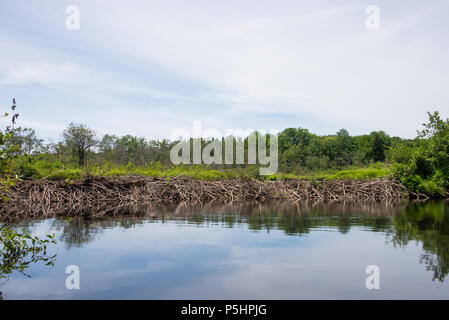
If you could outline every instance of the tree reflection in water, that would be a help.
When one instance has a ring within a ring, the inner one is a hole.
[[[389,238],[395,246],[405,246],[411,241],[417,241],[422,244],[424,252],[420,258],[420,263],[424,263],[428,271],[433,272],[433,280],[437,279],[442,283],[449,272],[449,207],[447,201],[439,202],[410,203],[394,216],[394,224],[389,231]]]
[[[91,241],[105,229],[118,227],[128,229],[140,224],[151,222],[158,223],[178,223],[181,227],[186,224],[200,226],[219,225],[226,228],[231,228],[241,225],[247,225],[249,229],[258,232],[270,232],[270,230],[282,230],[288,235],[301,236],[308,233],[317,228],[325,228],[337,230],[341,233],[348,233],[352,228],[356,227],[375,232],[382,232],[386,234],[388,244],[392,244],[396,247],[403,247],[413,240],[421,243],[424,252],[420,258],[420,262],[426,265],[427,270],[434,273],[433,278],[443,282],[449,273],[449,207],[447,201],[429,202],[396,202],[388,203],[384,202],[360,203],[312,203],[295,205],[290,203],[203,205],[199,206],[183,205],[175,207],[163,207],[145,206],[122,208],[118,215],[107,218],[92,220],[79,217],[75,218],[57,219],[53,220],[53,228],[62,231],[59,238],[67,248],[79,247]]]

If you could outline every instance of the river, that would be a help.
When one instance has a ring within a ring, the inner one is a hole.
[[[447,201],[435,202],[295,204],[279,203],[268,204],[185,206],[174,208],[135,207],[117,216],[102,219],[64,218],[29,220],[18,224],[35,235],[56,234],[57,244],[49,246],[49,254],[57,254],[54,266],[47,266],[38,262],[26,269],[27,277],[16,271],[4,279],[0,279],[0,289],[3,299],[449,299],[449,206]],[[72,273],[66,273],[68,266],[76,266],[79,271],[79,289],[65,285]]]

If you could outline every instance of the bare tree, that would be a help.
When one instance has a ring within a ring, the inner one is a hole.
[[[66,145],[70,147],[77,156],[78,160],[80,166],[86,166],[86,155],[89,150],[97,144],[96,133],[92,130],[86,126],[82,124],[77,124],[71,123],[64,131],[63,135]]]

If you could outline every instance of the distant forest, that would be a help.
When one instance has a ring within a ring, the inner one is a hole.
[[[423,124],[423,128],[414,139],[403,139],[399,137],[391,137],[383,131],[375,131],[365,135],[351,136],[347,130],[343,129],[332,135],[317,135],[304,128],[287,128],[278,134],[279,174],[272,179],[278,179],[280,174],[290,174],[290,177],[310,176],[320,172],[337,172],[345,169],[364,168],[371,168],[379,171],[361,175],[353,175],[354,179],[375,178],[391,175],[412,190],[428,194],[444,194],[449,186],[449,119],[443,120],[437,111],[428,114],[428,122]],[[15,172],[17,176],[25,178],[59,177],[76,178],[85,173],[101,175],[114,175],[137,174],[170,176],[159,172],[181,167],[185,172],[199,167],[184,165],[176,167],[170,162],[170,150],[179,141],[159,140],[151,140],[131,135],[118,136],[107,134],[99,138],[94,130],[82,124],[71,123],[62,133],[63,139],[56,143],[46,143],[36,135],[35,129],[15,127],[18,115],[14,104],[11,120],[12,124],[1,133],[0,150],[0,161],[2,172]],[[216,178],[227,177],[221,173],[241,170],[250,172],[252,177],[257,175],[254,170],[255,165],[248,165],[246,159],[244,164],[227,164],[199,165],[204,170],[209,170],[209,177]],[[248,138],[243,139],[245,152],[247,156]],[[201,139],[202,146],[209,144],[213,140]],[[212,170],[216,171],[211,175]]]
[[[180,141],[159,140],[148,140],[144,138],[130,135],[119,136],[107,134],[100,138],[96,136],[95,131],[83,125],[71,124],[63,133],[63,138],[61,142],[44,144],[43,140],[37,137],[35,131],[29,128],[15,128],[15,138],[21,153],[30,155],[35,159],[57,161],[67,165],[86,165],[107,162],[118,165],[129,165],[141,166],[151,162],[158,162],[165,166],[171,166],[170,153],[171,147]],[[362,167],[379,162],[388,162],[391,157],[391,151],[395,146],[402,145],[413,147],[418,147],[421,139],[404,139],[397,137],[391,137],[383,131],[376,131],[366,135],[352,136],[344,129],[339,130],[336,134],[322,136],[314,134],[303,128],[288,128],[279,133],[278,140],[278,146],[280,170],[284,172],[292,172],[300,174],[315,171],[321,171],[331,169],[340,169],[355,166]],[[245,167],[245,165],[213,165],[217,167]],[[213,140],[203,139],[202,146],[206,145]],[[248,137],[244,141],[246,150],[248,143]]]

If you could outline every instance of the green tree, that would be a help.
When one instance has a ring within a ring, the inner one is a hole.
[[[305,159],[304,160],[304,155],[302,150],[301,150],[299,146],[295,145],[294,145],[285,150],[281,157],[281,162],[285,167],[290,168],[290,169],[295,167],[296,166],[300,166]]]
[[[354,142],[348,131],[346,129],[342,129],[337,132],[337,137],[335,141],[335,162],[338,167],[343,167],[352,164],[352,153],[355,148]]]
[[[104,153],[108,153],[114,150],[115,147],[118,139],[118,137],[114,135],[105,134],[107,135],[104,135],[101,141],[99,142],[98,147],[99,151]]]
[[[431,196],[442,195],[446,194],[446,190],[449,186],[449,120],[442,120],[438,112],[428,113],[429,120],[428,123],[423,124],[424,128],[422,131],[418,131],[418,136],[414,145],[395,145],[389,155],[393,161],[393,168],[397,179],[411,190],[415,192],[422,193]]]
[[[423,150],[424,156],[431,164],[434,168],[439,179],[447,186],[449,177],[449,119],[442,120],[437,110],[433,113],[428,112],[429,122],[423,124],[424,128],[422,131],[418,131],[418,137],[422,139],[427,139],[428,141],[425,146],[425,150]]]
[[[13,139],[15,143],[19,145],[20,152],[21,154],[34,155],[38,154],[42,150],[43,146],[43,140],[38,138],[34,129],[17,127],[14,132],[14,136]]]
[[[115,150],[117,154],[119,162],[125,164],[132,162],[137,165],[141,165],[145,163],[146,158],[146,153],[148,146],[146,140],[143,138],[136,137],[131,135],[126,135],[117,139],[115,143]]]
[[[370,134],[370,139],[371,149],[369,154],[370,158],[371,159],[375,162],[384,162],[386,158],[386,152],[391,145],[391,140],[390,138],[385,132],[381,131],[375,131]]]

